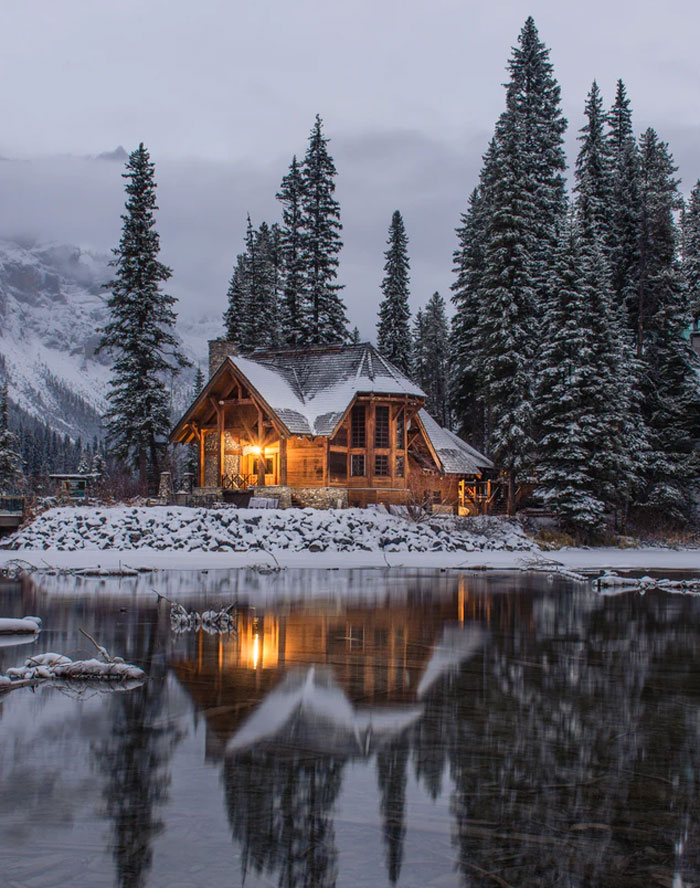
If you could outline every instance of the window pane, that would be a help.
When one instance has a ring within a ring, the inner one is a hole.
[[[375,475],[380,476],[389,476],[389,459],[388,455],[380,454],[375,454]]]
[[[351,476],[358,477],[365,476],[365,458],[364,454],[351,454]]]
[[[395,472],[398,477],[403,477],[405,473],[405,464],[403,455],[397,455],[395,461]]]
[[[365,407],[362,405],[357,405],[352,408],[351,415],[351,435],[352,447],[363,447],[366,445],[365,426]]]
[[[347,477],[347,457],[346,453],[340,452],[330,451],[330,473],[333,478],[343,479]]]
[[[336,446],[345,447],[347,446],[348,435],[347,434],[347,424],[343,423],[332,440],[332,444]]]
[[[389,448],[389,406],[377,406],[375,409],[375,447],[380,448]]]
[[[395,428],[396,428],[396,447],[399,449],[404,449],[404,439],[405,417],[404,411],[402,409],[397,416]]]

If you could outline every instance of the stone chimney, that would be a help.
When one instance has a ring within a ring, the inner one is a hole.
[[[220,366],[227,356],[234,356],[238,354],[237,346],[232,342],[220,339],[208,341],[209,353],[209,378],[213,375]]]

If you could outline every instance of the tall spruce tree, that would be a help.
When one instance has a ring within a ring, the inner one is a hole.
[[[617,301],[629,311],[634,300],[639,269],[639,236],[640,210],[639,155],[633,132],[630,104],[624,83],[618,80],[615,101],[607,117],[608,127],[607,141],[610,166],[611,186],[609,216],[610,224],[609,251],[608,255],[613,286],[616,294]]]
[[[675,220],[675,212],[679,205],[675,165],[666,144],[660,141],[654,130],[649,129],[640,138],[640,185],[639,278],[631,315],[639,355],[644,365],[644,413],[651,450],[648,466],[646,504],[655,507],[662,514],[680,520],[688,520],[692,509],[691,490],[700,472],[694,442],[700,434],[700,392],[698,386],[698,359],[684,335],[690,322],[688,298],[678,254],[679,235]]]
[[[305,306],[299,317],[300,342],[305,345],[324,344],[346,340],[348,336],[346,310],[340,295],[341,285],[336,283],[339,262],[338,255],[342,246],[339,202],[334,198],[336,169],[327,147],[329,140],[323,134],[321,117],[317,114],[301,170],[302,190],[302,220],[304,259],[304,282],[303,287]]]
[[[22,462],[20,454],[20,445],[18,437],[9,429],[9,403],[7,382],[4,382],[0,388],[0,494],[7,494],[15,491],[22,478]]]
[[[238,255],[228,292],[228,305],[224,318],[227,338],[247,353],[259,348],[276,348],[282,340],[281,320],[281,304],[283,281],[283,265],[279,226],[275,224],[270,228],[264,221],[256,231],[248,215],[246,232],[245,253]]]
[[[137,465],[143,486],[150,471],[152,479],[157,474],[170,424],[170,402],[167,380],[189,363],[181,352],[174,331],[176,316],[174,310],[175,298],[163,292],[161,285],[171,278],[172,270],[158,260],[160,246],[155,224],[156,197],[155,168],[142,142],[130,155],[123,175],[127,195],[121,239],[111,264],[115,269],[114,279],[104,286],[111,292],[108,298],[109,320],[103,329],[99,349],[107,349],[113,360],[112,374],[108,396],[109,408],[106,414],[108,440],[114,455]]]
[[[456,310],[452,324],[450,390],[451,406],[461,435],[483,448],[487,445],[486,416],[482,378],[479,371],[482,361],[480,328],[479,323],[481,303],[480,293],[482,277],[484,270],[484,246],[486,219],[486,204],[482,185],[481,189],[474,189],[470,198],[467,212],[462,215],[462,225],[457,229],[458,248],[453,254],[456,279],[452,286],[453,293],[452,300]]]
[[[407,250],[408,241],[401,213],[395,209],[390,225],[385,256],[384,276],[381,287],[384,298],[380,304],[379,311],[377,346],[380,353],[389,360],[406,375],[410,375],[412,363],[411,354],[409,293],[409,260]]]
[[[433,418],[444,427],[449,427],[451,423],[449,400],[449,377],[450,333],[444,298],[436,291],[426,305],[424,310],[417,313],[415,325],[414,354],[414,377],[427,396],[425,406]]]
[[[579,138],[580,146],[575,169],[576,184],[575,188],[578,223],[584,236],[590,238],[599,237],[603,243],[609,244],[611,224],[610,220],[612,181],[609,147],[605,131],[605,117],[602,98],[597,84],[595,80],[587,97],[585,108],[586,123],[581,129]]]
[[[486,421],[485,446],[509,476],[509,509],[514,508],[515,482],[531,476],[534,456],[533,421],[533,358],[537,334],[537,319],[548,298],[549,272],[556,239],[556,230],[566,210],[563,139],[566,123],[560,109],[560,92],[549,58],[549,51],[541,42],[532,17],[526,21],[509,63],[510,80],[506,85],[506,109],[498,120],[481,178],[479,226],[483,229],[483,241],[479,245],[478,267],[463,253],[458,259],[458,316],[455,321],[459,341],[469,321],[461,313],[476,308],[476,329],[457,346],[464,362],[453,380],[453,391],[465,394],[474,380],[478,378]],[[467,358],[470,339],[478,342],[478,361]],[[470,275],[477,280],[477,288],[463,286]]]
[[[700,179],[693,188],[684,208],[682,226],[682,242],[683,246],[682,267],[690,317],[695,327],[700,319]]]
[[[276,196],[283,206],[280,242],[285,273],[284,278],[284,316],[283,339],[287,345],[295,346],[301,342],[307,322],[305,315],[306,304],[305,243],[303,224],[303,209],[302,205],[303,187],[302,174],[295,154],[288,172],[283,179],[279,191]]]
[[[556,252],[551,284],[552,296],[546,305],[538,361],[537,388],[539,442],[538,465],[539,494],[569,529],[586,536],[602,528],[606,503],[592,492],[595,485],[595,471],[591,463],[598,439],[599,388],[596,379],[598,368],[588,328],[590,319],[582,284],[584,275],[580,239],[573,225],[567,223]]]

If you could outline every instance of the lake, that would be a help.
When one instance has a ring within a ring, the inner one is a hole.
[[[45,684],[0,695],[0,885],[20,888],[142,888],[209,886],[479,886],[692,886],[700,882],[700,599],[686,595],[628,593],[602,597],[586,586],[539,575],[386,570],[286,571],[270,575],[243,570],[157,573],[136,578],[84,579],[35,575],[20,582],[0,581],[0,616],[39,615],[45,628],[33,644],[0,646],[0,674],[36,652],[54,651],[76,657],[95,655],[81,628],[111,652],[147,670],[143,685],[123,692]],[[238,632],[181,631],[152,589],[192,610],[232,608]]]

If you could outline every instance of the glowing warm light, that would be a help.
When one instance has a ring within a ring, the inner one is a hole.
[[[256,455],[261,455],[262,451],[262,447],[256,445],[251,447],[251,452]]]
[[[255,633],[253,643],[253,668],[256,669],[258,665],[259,655],[259,635]]]

